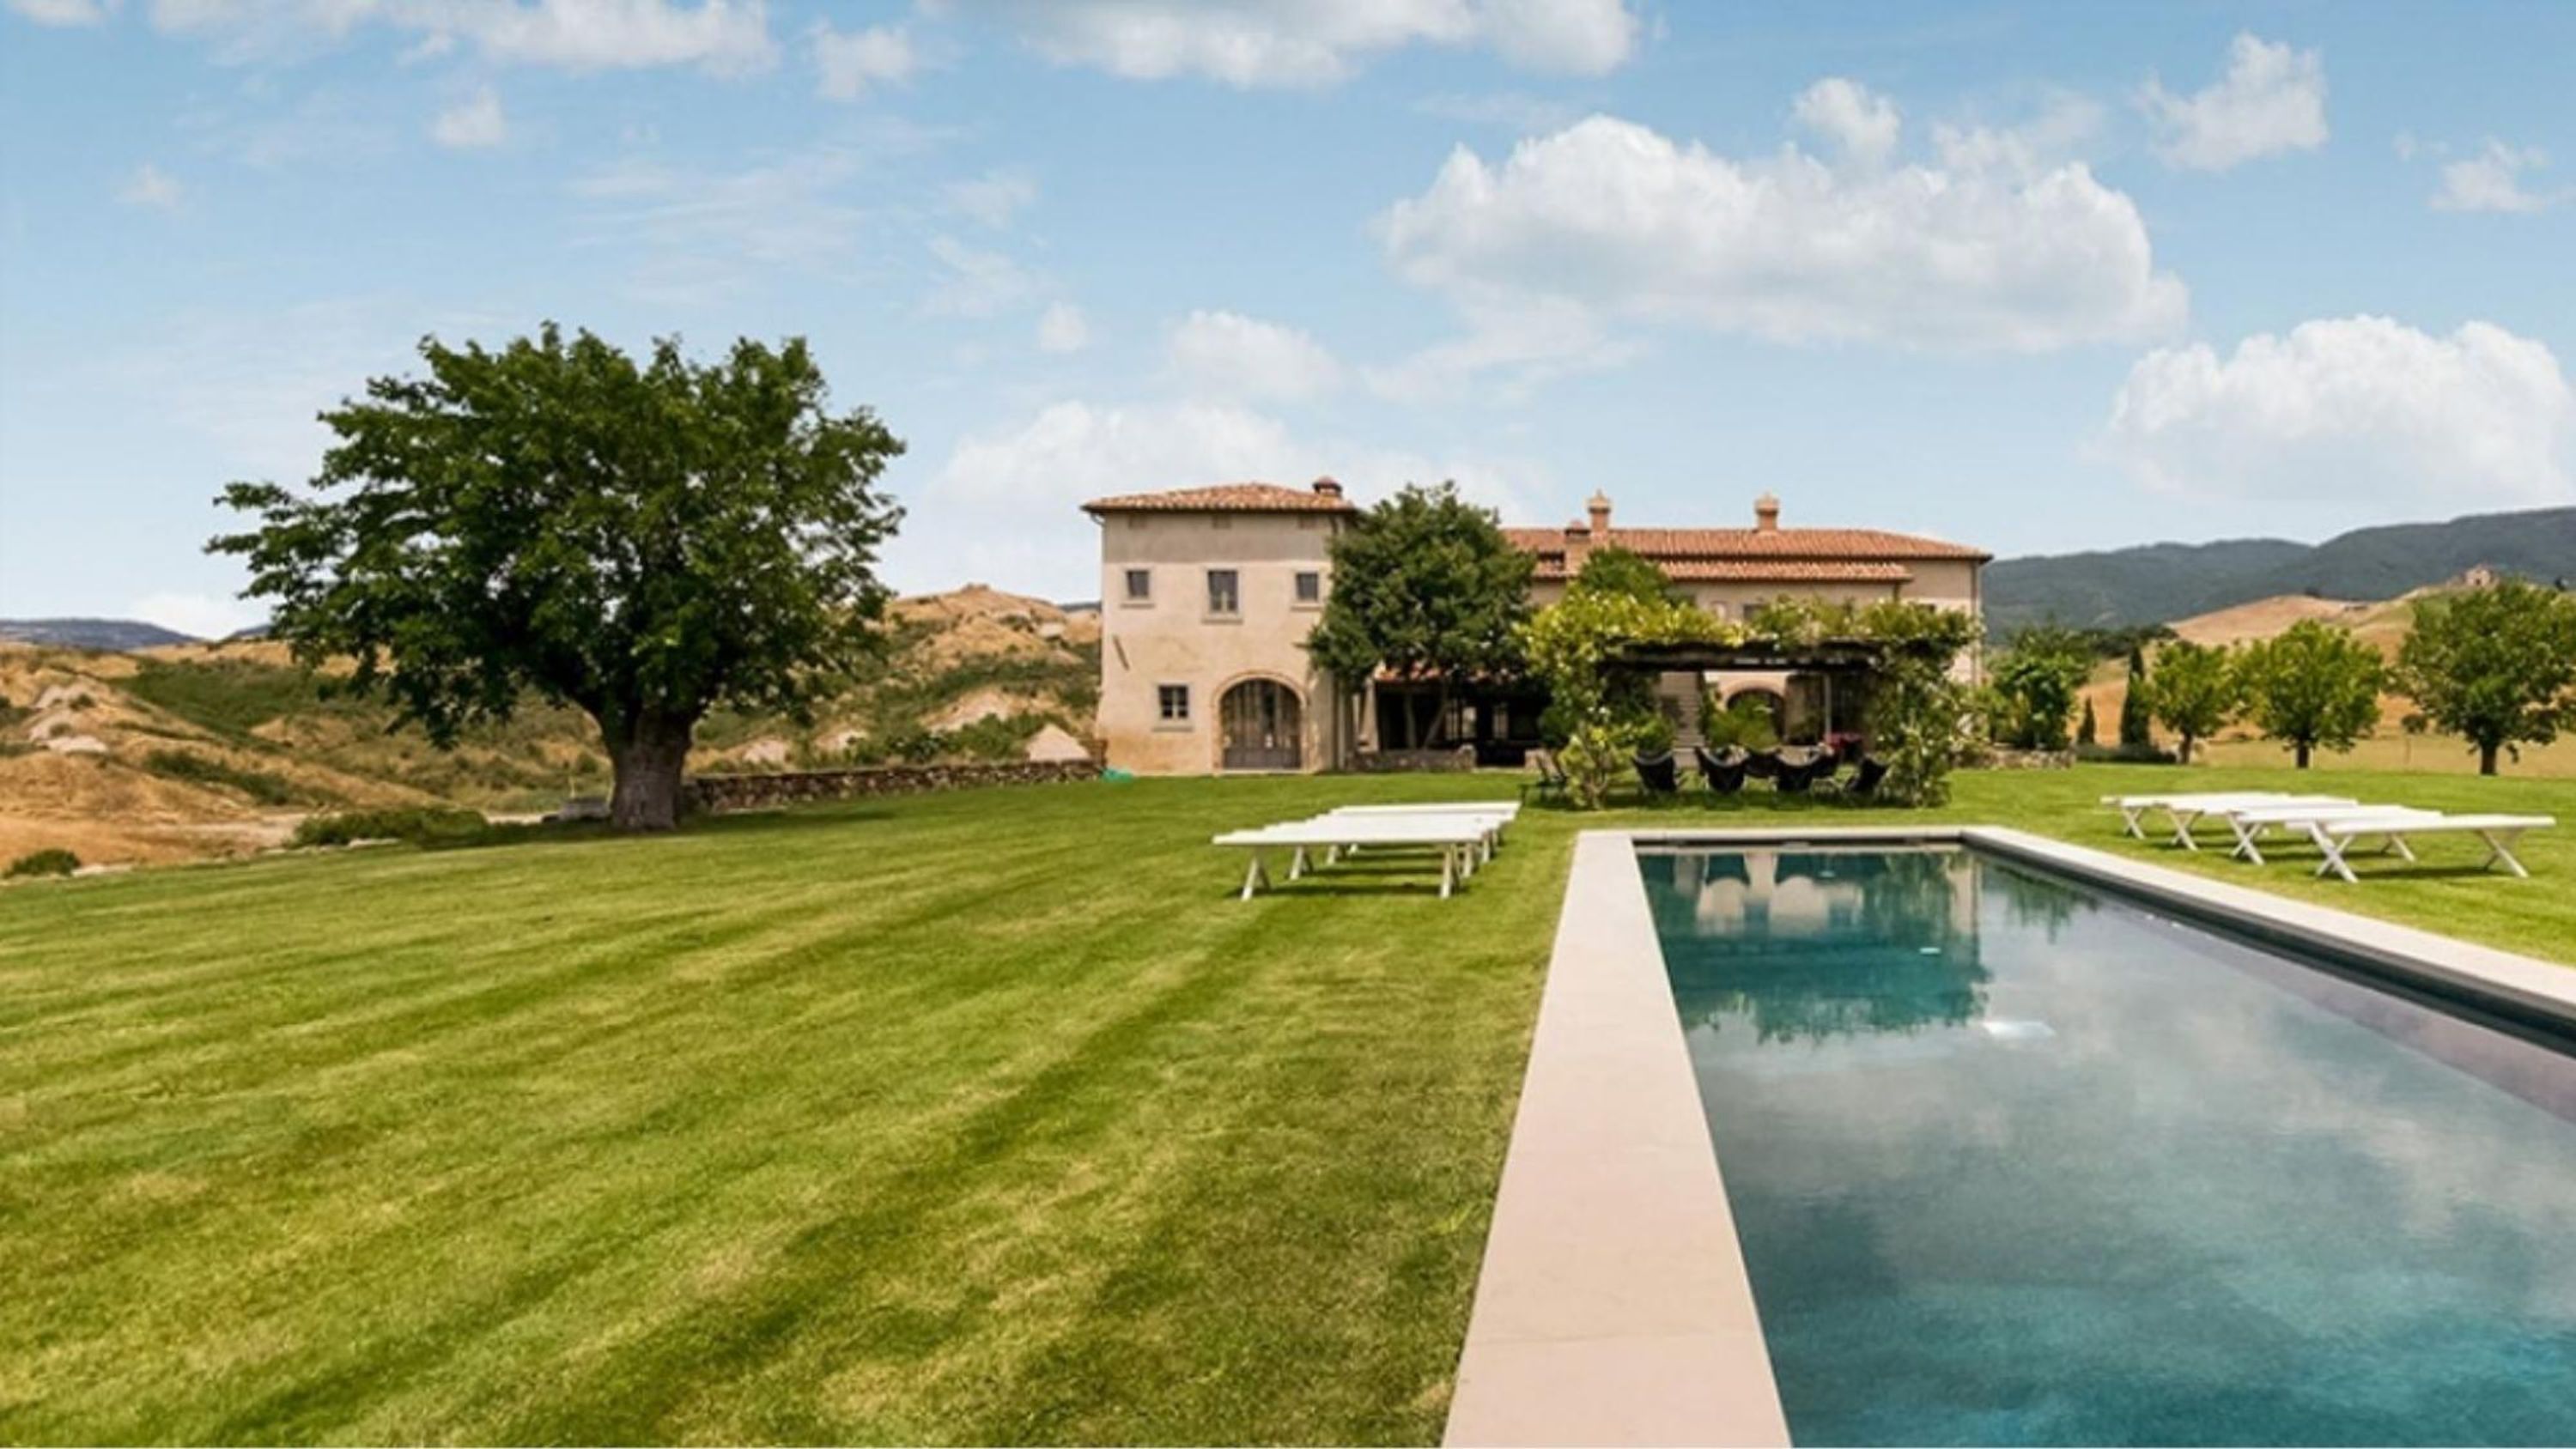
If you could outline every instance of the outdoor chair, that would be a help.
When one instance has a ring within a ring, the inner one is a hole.
[[[1761,780],[1778,781],[1785,764],[1777,750],[1754,750],[1746,753],[1744,765],[1748,778]]]
[[[1746,781],[1749,761],[1741,751],[1730,749],[1722,755],[1713,754],[1704,747],[1694,747],[1694,754],[1698,771],[1711,794],[1728,795],[1739,793]]]
[[[1833,755],[1821,753],[1812,758],[1796,762],[1784,762],[1781,766],[1776,781],[1777,789],[1783,793],[1807,793],[1814,784],[1831,779],[1837,765]]]
[[[1640,753],[1634,757],[1633,762],[1644,791],[1648,796],[1670,796],[1678,794],[1679,784],[1677,764],[1672,753],[1668,750],[1652,755]]]
[[[1552,798],[1560,800],[1566,799],[1569,783],[1568,778],[1550,750],[1537,749],[1529,752],[1529,760],[1538,772],[1535,779],[1523,785],[1522,794],[1525,799],[1533,795],[1542,802]]]
[[[1860,757],[1856,774],[1849,781],[1838,784],[1837,793],[1843,798],[1853,800],[1873,800],[1891,767],[1885,762],[1865,754]]]

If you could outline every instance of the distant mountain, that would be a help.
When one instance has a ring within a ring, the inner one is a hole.
[[[128,651],[158,646],[199,642],[196,637],[137,620],[82,618],[55,618],[22,620],[0,620],[0,640],[52,646],[115,651]]]
[[[2348,532],[2316,546],[2266,538],[2193,545],[2165,543],[2110,551],[1999,560],[1984,572],[1985,608],[1990,627],[1998,634],[2035,621],[2102,627],[2169,622],[2273,596],[2308,593],[2335,599],[2382,600],[2450,579],[2479,564],[2547,581],[2576,578],[2576,507],[2458,517],[2447,522],[2376,527]]]

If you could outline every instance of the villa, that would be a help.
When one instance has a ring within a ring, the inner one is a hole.
[[[1471,744],[1481,758],[1511,763],[1537,741],[1544,693],[1523,684],[1454,699],[1430,740],[1406,740],[1405,682],[1383,678],[1350,692],[1318,670],[1303,647],[1330,595],[1332,538],[1360,513],[1336,481],[1324,477],[1305,489],[1246,483],[1104,497],[1082,505],[1101,528],[1103,643],[1098,727],[1110,766],[1142,774],[1309,771],[1344,765],[1372,751]],[[1855,603],[1901,598],[1979,614],[1984,550],[1875,528],[1783,528],[1779,501],[1767,493],[1755,502],[1751,527],[1616,527],[1611,498],[1595,492],[1582,518],[1560,528],[1506,528],[1506,538],[1533,556],[1532,604],[1557,601],[1594,549],[1620,547],[1652,560],[1675,586],[1719,618],[1741,618],[1749,608],[1786,595]],[[1686,732],[1696,718],[1686,703],[1704,688],[1726,703],[1751,693],[1765,698],[1786,735],[1818,736],[1855,717],[1856,702],[1836,699],[1830,675],[1795,668],[1731,670],[1667,678],[1664,691]],[[1333,707],[1355,693],[1356,710]]]

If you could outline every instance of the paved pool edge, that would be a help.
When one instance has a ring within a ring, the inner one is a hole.
[[[2205,922],[2362,963],[2392,978],[2576,1026],[2575,969],[2010,828],[1865,827],[1586,831],[1578,836],[1443,1442],[1447,1445],[1789,1443],[1787,1425],[1635,855],[1641,843],[1690,846],[1905,843],[1961,843]]]
[[[1578,837],[1443,1442],[1454,1445],[1788,1444],[1787,1427],[1636,859],[1634,832],[1593,830]]]

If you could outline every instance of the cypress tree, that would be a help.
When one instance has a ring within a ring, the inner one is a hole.
[[[2123,747],[2148,747],[2152,746],[2151,723],[2151,699],[2142,649],[2134,644],[2129,652],[2127,685],[2119,725],[2119,741]]]

